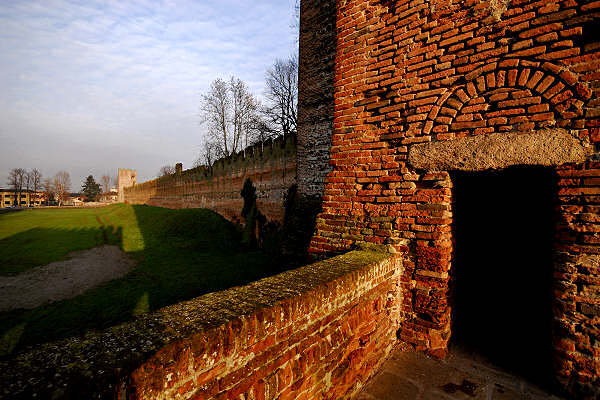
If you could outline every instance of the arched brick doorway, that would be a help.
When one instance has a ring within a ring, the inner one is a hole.
[[[592,254],[598,217],[596,176],[600,175],[597,162],[585,161],[589,149],[571,134],[560,129],[544,129],[527,133],[485,135],[461,138],[445,143],[435,142],[414,146],[409,155],[429,188],[444,188],[446,196],[439,230],[450,232],[451,244],[443,248],[416,246],[413,254],[417,276],[417,287],[413,290],[411,307],[406,308],[408,318],[399,331],[400,337],[437,356],[444,356],[454,335],[491,361],[543,384],[558,377],[565,384],[574,365],[586,366],[586,359],[569,361],[578,346],[590,348],[590,325],[578,322],[579,317],[600,315],[588,302],[594,302],[586,286],[595,280],[598,257]],[[528,249],[528,231],[537,238]],[[447,171],[434,172],[442,164]],[[419,284],[420,275],[430,280]],[[429,158],[419,158],[421,154],[428,154]]]

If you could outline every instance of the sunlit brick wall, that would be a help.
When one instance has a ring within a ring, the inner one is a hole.
[[[246,179],[251,179],[256,188],[258,209],[271,221],[282,221],[284,214],[284,197],[289,187],[296,182],[296,165],[295,148],[291,140],[286,147],[282,147],[282,143],[279,139],[273,146],[269,145],[265,147],[258,145],[247,150],[245,157],[243,154],[218,161],[214,164],[212,174],[203,168],[197,168],[139,184],[125,190],[125,202],[131,204],[143,204],[171,208],[205,208],[213,210],[228,219],[240,219],[243,202],[240,192]]]
[[[600,203],[597,180],[600,118],[599,81],[600,42],[598,36],[600,2],[574,1],[452,1],[339,0],[334,2],[337,14],[334,77],[334,106],[330,164],[332,171],[326,176],[322,212],[309,250],[314,254],[333,254],[345,251],[362,242],[387,243],[408,254],[403,278],[404,312],[399,334],[402,339],[437,356],[444,356],[451,333],[451,310],[449,284],[452,274],[453,241],[452,186],[449,170],[477,171],[503,168],[513,165],[543,165],[555,167],[560,178],[561,222],[556,247],[558,263],[556,267],[555,352],[559,376],[565,385],[600,388],[600,354],[593,345],[600,337],[592,327],[597,318],[597,280],[600,275],[600,247],[597,214]]]
[[[207,326],[191,336],[184,337],[166,346],[131,374],[127,385],[122,386],[120,396],[133,399],[315,399],[319,398],[336,399],[346,398],[356,393],[377,368],[393,347],[398,320],[400,260],[381,253],[369,261],[373,254],[355,252],[340,257],[304,267],[279,276],[266,279],[227,294],[227,304],[211,304],[209,296],[173,308],[173,312],[182,314],[196,307],[195,302],[203,306],[209,320],[215,312],[225,312],[226,322]],[[239,317],[227,317],[244,313],[235,305],[238,301],[255,310]],[[267,302],[265,306],[259,307],[259,301]],[[222,307],[235,307],[229,311]],[[299,294],[290,296],[296,290]]]

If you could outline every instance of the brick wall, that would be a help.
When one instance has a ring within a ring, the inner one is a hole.
[[[212,172],[202,168],[196,168],[153,180],[125,189],[124,201],[130,204],[143,204],[171,208],[208,208],[229,219],[240,218],[243,202],[240,192],[246,179],[250,178],[256,188],[258,209],[271,221],[282,221],[284,213],[284,196],[291,185],[296,184],[296,149],[292,140],[284,144],[280,139],[263,147],[259,144],[246,150],[246,155],[240,154],[215,162]]]
[[[449,283],[452,277],[453,242],[452,185],[449,170],[473,171],[499,169],[514,165],[553,165],[561,178],[560,209],[562,220],[556,246],[558,261],[556,268],[555,350],[558,372],[565,385],[595,392],[600,386],[600,355],[594,345],[600,337],[593,327],[598,298],[594,279],[600,258],[596,216],[598,200],[597,163],[600,138],[598,131],[600,104],[598,100],[600,45],[596,32],[599,25],[600,2],[574,1],[442,1],[336,0],[336,31],[333,128],[330,161],[332,171],[326,176],[323,206],[310,247],[312,254],[336,254],[363,242],[390,244],[408,254],[403,278],[404,302],[400,338],[435,355],[444,356],[451,333],[451,303]]]
[[[399,314],[401,260],[386,253],[357,251],[297,269],[243,286],[209,294],[144,315],[131,322],[99,332],[36,347],[12,360],[0,360],[0,397],[29,399],[36,396],[40,398],[217,399],[334,399],[345,398],[357,392],[366,379],[375,372],[394,344]]]
[[[584,390],[588,386],[593,386],[597,394],[600,383],[600,351],[597,346],[600,335],[597,330],[597,324],[600,317],[600,162],[589,162],[582,165],[565,165],[558,168],[559,184],[560,219],[557,231],[557,254],[555,274],[555,290],[556,296],[554,313],[556,321],[555,332],[555,342],[556,360],[560,379],[566,386]]]
[[[130,398],[169,399],[174,397],[201,399],[217,398],[222,399],[287,399],[344,398],[356,392],[390,351],[395,339],[395,331],[398,320],[399,261],[383,254],[373,259],[373,254],[356,252],[334,259],[304,267],[278,279],[268,279],[252,285],[249,291],[270,303],[278,299],[274,304],[233,319],[215,328],[176,342],[162,349],[152,358],[133,372],[128,390]],[[283,290],[304,292],[292,298],[282,294]],[[234,301],[256,301],[256,297],[245,295]],[[265,290],[266,284],[277,282],[275,292],[272,287]]]
[[[301,197],[320,197],[323,193],[325,177],[330,170],[329,164],[329,155],[331,144],[331,135],[333,127],[333,67],[335,52],[335,3],[327,0],[303,0],[301,4],[301,20],[299,38],[299,51],[298,148],[298,192]]]

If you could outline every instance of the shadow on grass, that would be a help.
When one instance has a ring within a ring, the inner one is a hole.
[[[12,209],[0,209],[0,215],[2,214],[6,214],[16,212],[23,211],[26,209],[18,208],[14,208]]]
[[[64,259],[70,252],[87,249],[104,244],[121,245],[121,230],[112,226],[102,226],[95,228],[65,229],[55,228],[45,228],[37,227],[21,232],[0,240],[0,275],[6,276],[15,275],[30,269],[56,261]]]
[[[32,310],[17,310],[0,314],[0,353],[5,358],[29,345],[81,334],[91,329],[103,329],[133,319],[137,315],[204,294],[247,283],[280,272],[272,258],[258,251],[250,251],[242,249],[238,228],[210,210],[198,209],[173,210],[146,206],[131,206],[119,205],[108,211],[99,211],[99,220],[104,226],[97,230],[33,230],[25,232],[32,241],[39,244],[50,235],[54,235],[58,243],[76,241],[80,235],[101,235],[102,242],[118,239],[119,244],[137,263],[136,267],[125,277],[108,282],[74,298],[45,305]],[[7,243],[19,243],[19,234],[5,239]]]

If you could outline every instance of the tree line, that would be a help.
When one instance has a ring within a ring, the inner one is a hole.
[[[10,189],[15,193],[16,197],[15,205],[20,206],[23,193],[44,193],[47,206],[52,201],[61,206],[70,197],[71,183],[70,174],[66,171],[59,171],[52,177],[43,178],[42,174],[39,170],[35,168],[29,171],[23,168],[15,168],[9,171],[7,183]],[[100,193],[109,193],[112,182],[117,180],[107,175],[103,175],[99,184],[96,183],[92,175],[90,174],[82,186],[82,190],[86,197],[90,201],[95,201]],[[31,202],[31,196],[27,196],[27,207]]]
[[[52,177],[43,178],[42,174],[39,170],[35,168],[29,171],[23,168],[15,168],[9,171],[7,183],[10,189],[15,193],[16,197],[15,205],[20,206],[21,202],[22,193],[40,192],[44,192],[48,204],[51,197],[55,198],[59,205],[63,203],[69,195],[70,185],[70,176],[68,172],[64,171],[59,171]],[[28,202],[27,206],[29,206],[31,201],[31,196],[27,196]]]
[[[97,201],[100,195],[110,193],[111,187],[111,181],[116,186],[118,183],[116,178],[112,178],[108,175],[103,175],[101,178],[100,183],[97,183],[94,178],[93,175],[89,175],[84,182],[82,186],[82,191],[87,201]]]
[[[238,153],[251,146],[281,137],[285,138],[295,138],[297,134],[298,64],[296,56],[285,60],[277,59],[271,67],[267,69],[265,76],[265,100],[264,104],[252,93],[245,82],[233,76],[228,81],[218,77],[211,84],[208,92],[202,95],[200,106],[200,122],[205,128],[202,139],[202,149],[193,166],[204,166],[210,169],[216,160]],[[160,177],[167,176],[175,173],[175,166],[163,165],[156,176]]]
[[[296,56],[285,60],[278,59],[265,73],[265,100],[264,104],[251,92],[247,84],[239,78],[231,77],[228,81],[218,78],[212,82],[207,93],[203,94],[200,105],[201,123],[206,127],[203,137],[203,147],[196,163],[210,168],[217,159],[236,154],[250,146],[280,137],[287,138],[296,136],[297,132],[298,64]]]

